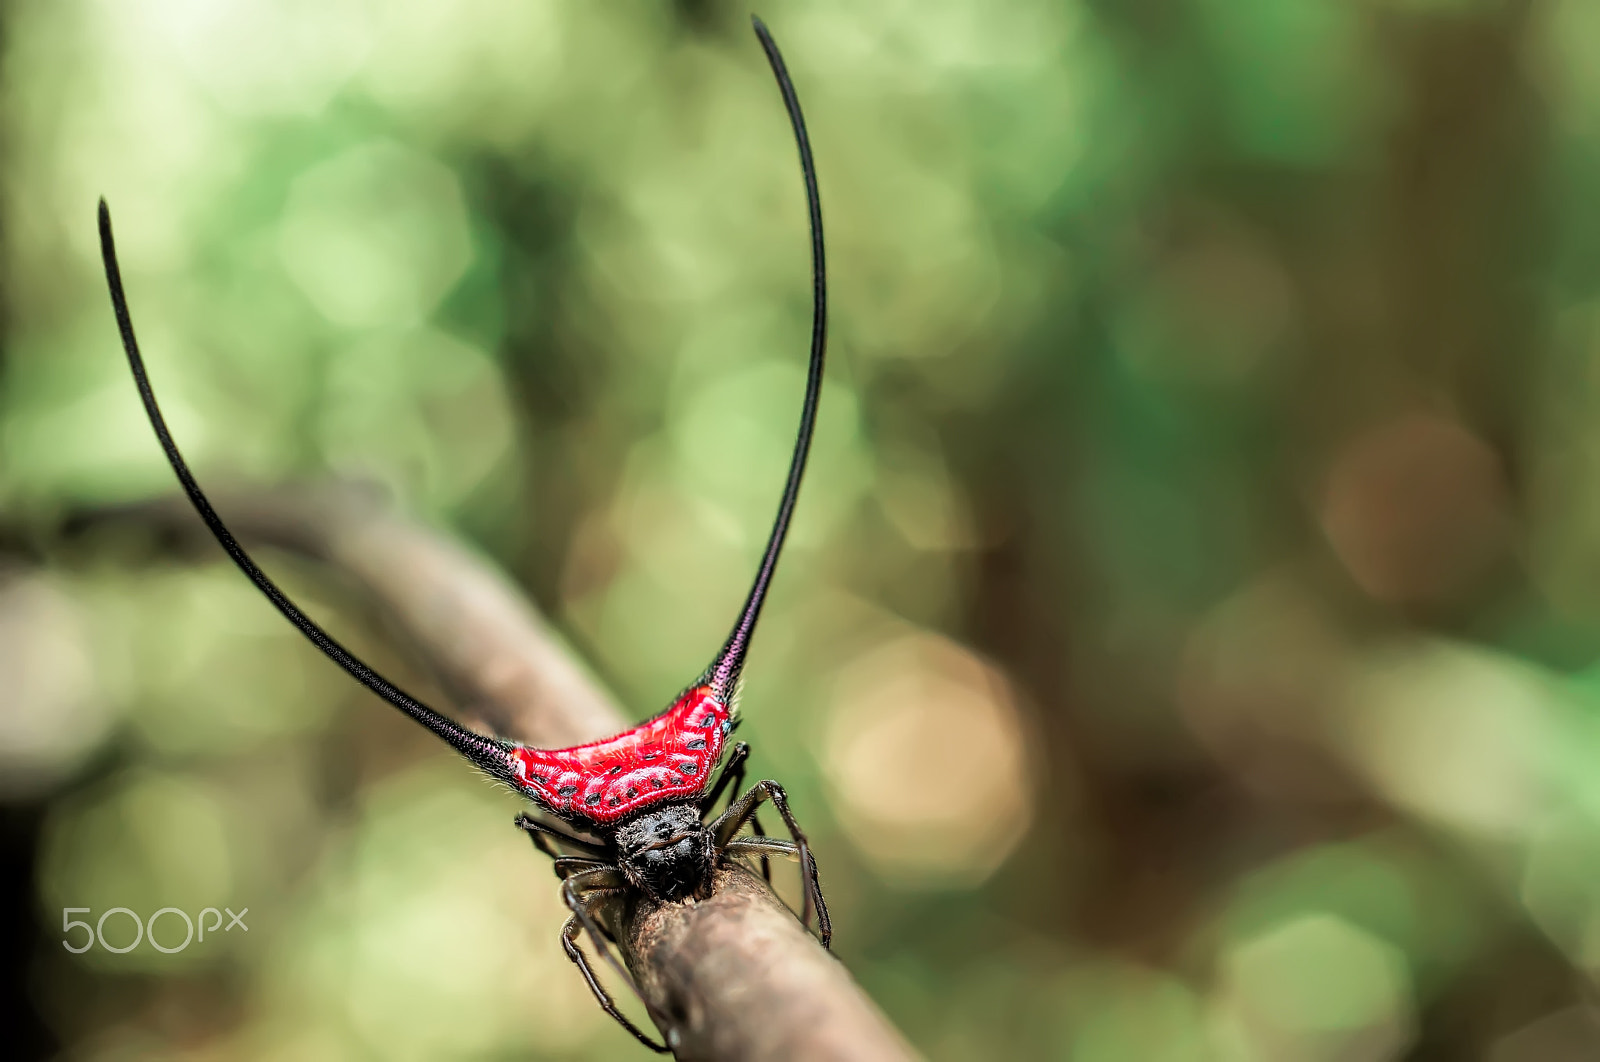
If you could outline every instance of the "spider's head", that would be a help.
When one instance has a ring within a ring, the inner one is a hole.
[[[658,900],[676,900],[703,896],[708,891],[715,862],[713,838],[701,821],[697,806],[692,803],[671,803],[650,808],[621,825],[616,834],[620,865],[631,884]]]

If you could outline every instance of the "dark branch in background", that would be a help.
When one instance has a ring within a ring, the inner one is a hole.
[[[356,587],[385,614],[466,711],[485,720],[504,737],[548,747],[568,746],[609,736],[627,725],[611,694],[599,685],[525,598],[487,562],[452,539],[394,515],[371,491],[340,485],[216,497],[232,528],[252,544],[269,545],[322,563]],[[916,1056],[835,959],[820,947],[756,874],[731,864],[718,873],[713,896],[696,904],[654,904],[641,896],[620,914],[619,945],[637,981],[656,1009],[675,1018],[679,1059],[898,1060]],[[72,538],[106,525],[137,525],[168,543],[194,546],[194,556],[214,556],[209,538],[183,497],[173,496],[150,502],[76,512],[63,525]],[[555,883],[530,859],[530,887]]]

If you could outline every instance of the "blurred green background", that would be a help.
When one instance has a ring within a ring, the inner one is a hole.
[[[1251,1062],[1463,1058],[1535,1062],[1600,1058],[1600,4],[1590,0],[778,0],[761,11],[784,48],[811,122],[828,228],[834,313],[819,436],[795,530],[747,670],[744,730],[758,775],[781,778],[818,847],[842,960],[928,1057]],[[511,572],[641,718],[662,706],[720,645],[767,532],[798,409],[809,306],[804,216],[791,136],[743,7],[709,0],[9,0],[0,7],[4,56],[0,412],[0,775],[8,1038],[20,1055],[77,1059],[607,1059],[640,1054],[594,1005],[558,948],[555,879],[509,822],[516,806],[313,653],[217,555],[198,566],[128,543],[86,555],[56,541],[59,514],[172,489],[121,359],[96,257],[94,201],[110,199],[136,317],[170,422],[204,482],[218,490],[336,475],[380,480],[410,513],[462,536]],[[248,926],[175,953],[62,949],[61,909],[249,907]],[[416,679],[369,614],[278,554],[265,562],[383,666]]]

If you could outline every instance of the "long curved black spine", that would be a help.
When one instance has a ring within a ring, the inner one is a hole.
[[[786,538],[808,458],[816,418],[824,367],[827,325],[825,256],[819,191],[813,158],[802,110],[781,53],[763,22],[753,15],[752,24],[777,81],[796,140],[807,202],[811,240],[813,287],[813,316],[808,373],[799,427],[783,494],[764,554],[742,611],[726,642],[701,680],[724,703],[734,695],[749,644]]]
[[[512,774],[509,750],[503,743],[467,730],[413,698],[355,656],[301,611],[257,565],[219,517],[187,465],[169,431],[149,381],[135,335],[117,261],[108,206],[102,198],[98,211],[99,233],[106,277],[121,338],[138,391],[150,422],[170,464],[187,495],[213,536],[248,578],[297,629],[321,651],[362,684],[442,738],[480,768],[498,779],[509,780]]]
[[[98,216],[104,266],[120,335],[144,408],[171,467],[206,526],[235,563],[297,630],[355,679],[442,738],[479,767],[496,778],[510,778],[512,767],[507,744],[463,728],[406,693],[342,646],[294,604],[258,566],[218,516],[187,465],[169,431],[150,384],[134,332],[117,261],[108,206],[100,200]],[[807,200],[813,267],[813,318],[808,373],[799,427],[786,483],[761,563],[744,605],[728,639],[700,681],[725,701],[733,696],[752,635],[788,531],[809,454],[824,368],[826,340],[826,272],[820,200],[811,148],[798,98],[778,47],[761,19],[752,17],[753,27],[775,76],[795,135]]]

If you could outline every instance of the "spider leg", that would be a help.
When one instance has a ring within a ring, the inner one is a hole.
[[[715,848],[719,853],[726,850],[746,821],[752,819],[758,806],[769,799],[783,819],[792,837],[800,859],[803,891],[804,896],[800,918],[802,925],[809,929],[812,909],[816,910],[819,934],[824,948],[831,943],[831,923],[820,886],[816,864],[806,837],[790,810],[786,793],[780,784],[770,779],[755,784],[727,809],[711,826]]]
[[[559,851],[549,839],[547,834],[529,828],[528,832],[535,849],[553,861],[561,858]],[[559,868],[556,874],[560,877]]]
[[[667,1053],[668,1049],[652,1040],[619,1011],[594,972],[582,950],[577,945],[576,938],[583,930],[577,915],[573,915],[564,924],[561,936],[563,948],[568,957],[578,968],[602,1009],[645,1046],[656,1053]]]
[[[716,782],[700,803],[702,818],[713,809],[723,790],[731,784],[729,803],[730,808],[736,795],[743,787],[746,769],[745,765],[750,753],[749,745],[741,740],[735,744]],[[760,860],[762,875],[767,885],[771,884],[770,860],[763,854]],[[757,836],[766,836],[758,818],[752,812],[750,820],[753,831]]]
[[[613,1000],[599,980],[587,957],[576,942],[580,932],[587,932],[603,959],[637,996],[658,1026],[666,1024],[654,1008],[638,989],[628,972],[612,954],[601,929],[590,913],[589,906],[593,899],[622,894],[626,889],[626,879],[617,867],[606,865],[573,874],[562,882],[562,898],[573,914],[563,926],[561,938],[564,951],[580,971],[602,1009],[645,1046],[658,1053],[669,1053],[669,1048],[653,1040],[618,1010]]]
[[[563,880],[574,875],[592,870],[605,868],[610,865],[599,861],[581,857],[554,855],[553,860],[553,868],[558,878]]]
[[[761,836],[757,837],[735,837],[722,851],[735,854],[760,855],[764,860],[769,857],[782,857],[798,859],[798,849],[793,843],[779,839]]]
[[[740,740],[734,744],[716,780],[705,796],[701,798],[699,808],[702,816],[709,814],[731,781],[735,792],[741,787],[744,774],[744,765],[750,754],[749,744]]]
[[[574,850],[579,856],[598,862],[605,862],[609,854],[603,846],[582,839],[559,828],[543,823],[524,812],[517,815],[513,825],[528,832],[534,845],[539,851],[553,859],[559,858],[563,854],[551,846],[550,837]]]
[[[771,869],[769,856],[763,852],[760,856],[760,865],[763,878],[767,885],[771,885]],[[766,835],[756,813],[752,811],[749,821],[755,836],[764,839]],[[730,807],[733,802],[730,798]]]

